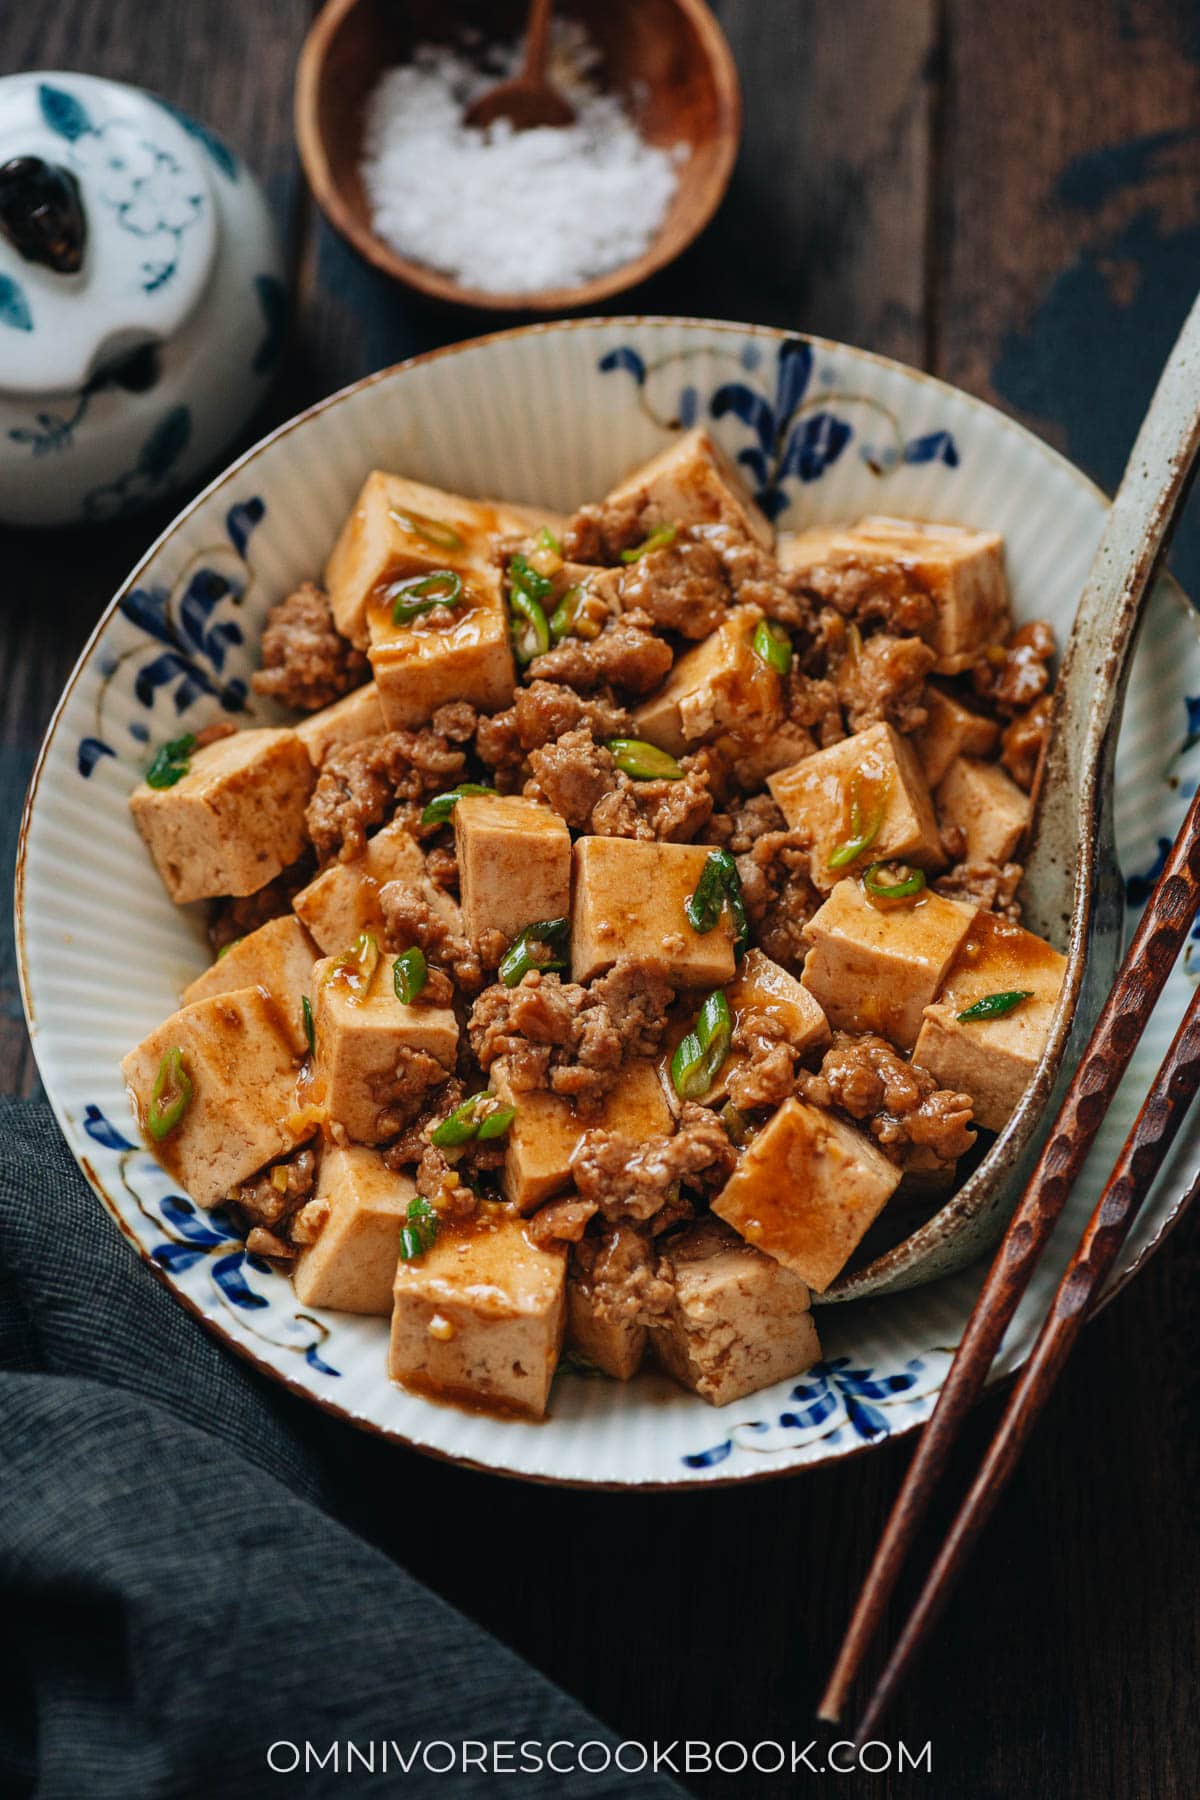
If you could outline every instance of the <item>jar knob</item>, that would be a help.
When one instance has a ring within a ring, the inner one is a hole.
[[[87,224],[78,181],[70,170],[35,155],[14,156],[0,166],[0,231],[26,261],[44,265],[57,273],[74,274],[81,269],[87,235]]]

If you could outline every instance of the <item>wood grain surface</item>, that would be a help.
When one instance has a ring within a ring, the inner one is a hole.
[[[1157,373],[1200,282],[1200,7],[1184,0],[718,0],[743,79],[747,115],[741,161],[715,224],[678,264],[608,310],[674,311],[768,322],[828,334],[922,364],[1003,406],[1114,486]],[[887,1730],[889,1743],[933,1744],[933,1774],[716,1776],[691,1783],[704,1795],[989,1796],[1190,1799],[1200,1784],[1200,1307],[1200,1216],[1088,1330],[998,1513]],[[816,1740],[818,1765],[832,1734],[811,1724],[816,1699],[909,1452],[899,1444],[840,1467],[736,1491],[638,1498],[554,1492],[455,1471],[313,1418],[360,1500],[352,1521],[544,1668],[621,1731],[646,1739]],[[56,0],[55,6],[0,6],[0,69],[77,68],[145,83],[221,128],[265,180],[289,245],[299,317],[281,384],[254,433],[367,370],[490,327],[479,315],[432,312],[358,261],[315,217],[299,181],[290,127],[291,71],[311,10],[306,0]],[[0,858],[11,865],[23,789],[53,701],[106,598],[174,508],[77,535],[5,533],[0,602]],[[36,1092],[7,934],[0,942],[0,1087]],[[992,1401],[968,1425],[942,1506],[978,1461],[996,1411]],[[1200,520],[1195,502],[1175,544],[1177,572],[1200,595]]]

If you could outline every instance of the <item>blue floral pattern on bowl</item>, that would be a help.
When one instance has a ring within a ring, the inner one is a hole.
[[[144,1196],[141,1182],[136,1187],[129,1179],[131,1162],[145,1162],[153,1177],[159,1171],[151,1158],[117,1129],[96,1104],[87,1105],[81,1124],[92,1142],[116,1155],[118,1178],[159,1241],[150,1248],[154,1266],[176,1278],[202,1264],[220,1303],[239,1314],[242,1326],[267,1343],[295,1353],[320,1374],[336,1378],[341,1373],[319,1354],[329,1335],[329,1326],[307,1312],[292,1311],[289,1324],[300,1329],[270,1332],[251,1323],[245,1315],[272,1310],[273,1300],[252,1284],[251,1275],[276,1283],[287,1279],[276,1275],[265,1260],[247,1252],[241,1239],[221,1209],[200,1214],[192,1201],[181,1195],[165,1194],[154,1209]]]
[[[675,353],[649,365],[634,347],[622,344],[597,360],[601,373],[624,371],[635,380],[643,409],[660,427],[687,430],[707,418],[717,422],[732,415],[752,434],[753,440],[736,452],[758,505],[775,522],[790,504],[787,482],[815,483],[840,459],[859,432],[858,453],[873,474],[882,478],[903,464],[940,463],[951,470],[959,467],[960,451],[952,433],[944,428],[906,439],[896,414],[875,397],[838,388],[831,372],[819,368],[813,343],[797,335],[783,340],[776,354],[772,381],[761,379],[765,359],[759,345],[749,345],[737,359],[737,377],[722,381],[704,396],[689,378],[690,352]],[[863,422],[870,420],[870,437],[862,436]]]

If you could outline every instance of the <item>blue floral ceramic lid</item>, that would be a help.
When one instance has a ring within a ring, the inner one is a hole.
[[[195,124],[138,89],[80,74],[39,73],[0,78],[0,390],[27,396],[78,389],[100,368],[147,343],[167,340],[181,327],[201,298],[212,271],[219,236],[216,206]]]

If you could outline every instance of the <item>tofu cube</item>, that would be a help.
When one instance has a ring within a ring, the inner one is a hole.
[[[913,742],[930,790],[935,789],[958,756],[989,757],[994,753],[999,739],[999,725],[935,683],[930,683],[925,690],[925,704],[928,715],[927,724],[913,734]]]
[[[683,905],[697,886],[709,853],[704,845],[655,842],[594,836],[577,839],[574,848],[574,884],[571,938],[571,975],[579,983],[607,970],[622,956],[655,960],[674,985],[708,987],[722,985],[734,977],[734,928],[728,905],[724,906],[715,928],[704,934],[697,933],[688,920]]]
[[[834,1029],[880,1034],[904,1050],[911,1050],[920,1031],[925,1007],[935,999],[971,928],[977,908],[924,890],[913,904],[879,908],[872,903],[859,881],[848,879],[840,882],[805,928],[810,947],[801,976],[803,986],[816,998]]]
[[[178,903],[226,895],[245,896],[258,891],[301,855],[308,843],[304,814],[315,777],[304,744],[290,728],[241,730],[192,753],[188,772],[171,787],[156,789],[143,782],[131,794],[129,804],[138,829],[148,847],[171,899]]]
[[[394,992],[394,958],[383,957],[365,993],[354,989],[337,957],[320,960],[313,969],[313,1002],[316,1068],[328,1114],[354,1140],[367,1145],[384,1141],[405,1123],[403,1070],[411,1052],[422,1053],[440,1065],[443,1072],[424,1082],[425,1087],[437,1086],[454,1068],[459,1030],[453,1008],[424,1005],[405,1006]]]
[[[730,457],[699,427],[679,435],[665,449],[635,471],[608,495],[606,504],[621,507],[631,503],[643,510],[648,531],[656,524],[669,523],[688,526],[722,525],[770,550],[775,542],[772,528],[752,498]]]
[[[946,860],[928,787],[911,744],[883,721],[807,757],[795,765],[769,776],[767,785],[792,829],[804,828],[812,837],[811,878],[818,890],[831,890],[847,873],[879,860],[899,859],[931,871],[943,868]],[[864,826],[881,814],[879,829],[854,862],[831,869],[830,858],[855,836],[855,803]]]
[[[967,861],[1004,864],[1014,856],[1030,822],[1031,799],[998,764],[959,756],[951,766],[934,796],[941,824],[958,826],[965,835]]]
[[[1001,1132],[1021,1098],[1044,1050],[1066,969],[1066,958],[1037,936],[990,913],[980,911],[934,1004],[927,1008],[912,1060],[928,1070],[943,1087],[971,1094],[976,1122],[990,1130]],[[963,1022],[958,1016],[987,995],[1016,991],[1032,995],[1002,1017]]]
[[[212,996],[251,987],[264,988],[274,1003],[294,1054],[302,1057],[308,1049],[301,999],[310,992],[317,953],[309,934],[293,914],[272,920],[228,946],[209,969],[183,989],[182,1002],[185,1007]]]
[[[747,1011],[763,1012],[780,1025],[798,1058],[827,1045],[830,1039],[830,1025],[821,1006],[801,982],[755,947],[746,952],[734,981],[724,989],[735,1029]],[[710,1088],[699,1098],[702,1104],[718,1105],[728,1096],[730,1076],[747,1060],[747,1053],[735,1045],[728,1053]],[[660,1065],[662,1085],[678,1106],[670,1078],[670,1058],[681,1037],[691,1028],[695,1009],[687,1008],[671,1038]]]
[[[301,1305],[374,1315],[390,1315],[401,1230],[417,1187],[408,1175],[388,1170],[378,1150],[355,1144],[327,1145],[323,1151],[314,1198],[327,1204],[328,1214],[315,1242],[301,1251],[292,1269],[293,1286]]]
[[[462,600],[451,609],[438,608],[399,626],[393,622],[391,603],[373,604],[368,613],[370,644],[368,655],[388,729],[416,727],[428,721],[439,706],[451,700],[465,700],[490,713],[507,705],[513,697],[515,675],[508,616],[499,571],[490,565],[464,571]]]
[[[706,638],[678,657],[664,685],[633,712],[635,735],[676,756],[719,732],[734,730],[751,734],[764,732],[778,721],[781,709],[781,677],[754,653],[751,642],[758,616],[740,607]]]
[[[383,734],[386,728],[376,683],[368,682],[335,702],[310,715],[295,726],[296,735],[301,739],[315,769],[319,769],[332,754],[367,738]]]
[[[298,1108],[296,1062],[277,1007],[261,989],[253,987],[200,1000],[172,1015],[122,1060],[122,1069],[138,1124],[153,1155],[196,1204],[209,1209],[224,1200],[232,1189],[269,1163],[289,1153],[313,1133],[312,1117]],[[162,1060],[171,1049],[179,1049],[193,1092],[177,1126],[158,1142],[149,1136],[145,1126]]]
[[[823,597],[834,598],[847,571],[874,571],[932,598],[935,615],[930,640],[937,655],[936,670],[943,674],[961,673],[989,646],[1007,638],[1011,625],[1002,540],[997,534],[957,526],[871,516],[844,530],[831,532],[827,526],[796,534],[781,551],[781,568]]]
[[[368,609],[394,581],[448,567],[460,571],[487,560],[492,534],[512,527],[512,520],[504,524],[494,504],[478,502],[378,470],[370,473],[341,531],[326,566],[325,581],[337,630],[363,648],[368,642]]]
[[[823,1292],[841,1270],[900,1182],[901,1172],[867,1136],[827,1110],[791,1098],[784,1102],[742,1153],[735,1171],[713,1203],[713,1210],[745,1239],[781,1263],[817,1293]]]
[[[674,1128],[672,1113],[653,1060],[639,1058],[628,1062],[594,1118],[581,1122],[570,1099],[545,1090],[517,1091],[510,1086],[503,1058],[492,1067],[491,1085],[503,1104],[516,1106],[516,1116],[505,1137],[505,1160],[500,1178],[503,1196],[525,1214],[571,1186],[571,1158],[585,1130],[600,1126],[641,1142],[647,1137],[670,1134]]]
[[[528,1238],[522,1221],[498,1206],[484,1203],[473,1221],[442,1230],[433,1248],[417,1261],[397,1264],[389,1360],[390,1378],[408,1387],[443,1399],[536,1417],[543,1416],[561,1347],[565,1321],[566,1245],[539,1248]]]
[[[293,908],[326,956],[347,949],[362,931],[381,931],[383,923],[378,897],[380,888],[390,881],[403,881],[418,889],[455,931],[461,927],[457,903],[429,880],[424,855],[415,839],[397,819],[369,838],[363,856],[349,863],[333,863],[293,898]]]
[[[665,1251],[673,1273],[675,1297],[665,1324],[652,1332],[654,1357],[671,1376],[713,1405],[721,1406],[804,1371],[821,1357],[806,1284],[782,1264],[756,1250],[713,1219],[694,1224],[669,1243]]]
[[[453,810],[464,931],[475,944],[492,929],[510,940],[531,923],[570,916],[571,837],[563,818],[548,806],[516,796],[462,796]]]
[[[579,1270],[571,1266],[567,1275],[565,1345],[612,1380],[628,1381],[639,1370],[645,1355],[647,1329],[634,1319],[610,1311]]]

